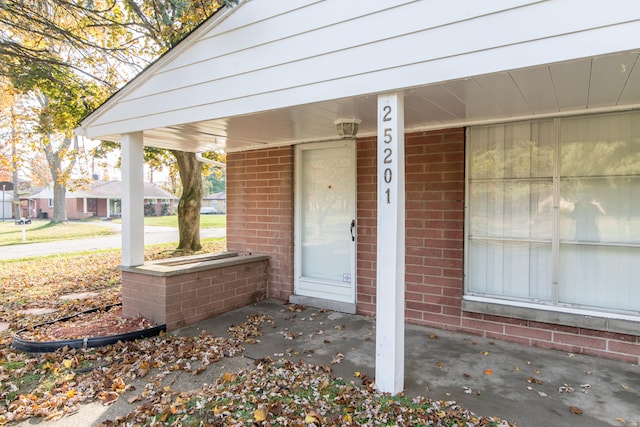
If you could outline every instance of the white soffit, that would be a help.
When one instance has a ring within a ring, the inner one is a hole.
[[[627,52],[596,58],[584,59],[457,80],[405,90],[405,129],[410,130],[431,129],[550,116],[640,108],[640,66],[638,52]],[[237,117],[206,121],[145,131],[145,144],[166,148],[177,148],[188,151],[226,150],[227,152],[337,138],[334,121],[341,118],[360,118],[359,136],[376,135],[376,94],[355,97],[309,104]]]

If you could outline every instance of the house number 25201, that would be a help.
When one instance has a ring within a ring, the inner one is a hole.
[[[385,122],[392,122],[392,115],[393,111],[391,106],[385,105],[382,109],[382,120],[385,125],[383,136],[383,141],[384,145],[383,152],[383,165],[384,169],[383,174],[384,183],[386,184],[386,188],[384,191],[384,196],[387,204],[391,204],[391,188],[390,186],[393,180],[393,173],[392,169],[393,161],[393,151],[390,145],[393,140],[393,127],[388,127],[392,125]]]

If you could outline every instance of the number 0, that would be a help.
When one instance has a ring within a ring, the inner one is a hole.
[[[392,171],[390,168],[386,168],[384,172],[384,179],[385,183],[389,184],[392,180]]]

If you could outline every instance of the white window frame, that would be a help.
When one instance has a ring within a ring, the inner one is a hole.
[[[638,327],[640,323],[640,314],[623,310],[618,311],[614,310],[586,308],[574,305],[570,306],[558,303],[558,276],[557,267],[560,258],[559,251],[560,242],[559,219],[559,212],[554,213],[553,223],[552,248],[552,266],[551,301],[545,302],[531,299],[492,295],[486,295],[479,292],[473,292],[469,290],[470,228],[470,154],[472,141],[469,136],[471,130],[467,129],[467,146],[465,156],[465,221],[464,244],[464,292],[462,304],[462,309],[466,311],[504,316],[557,324],[565,324],[571,326],[637,335]],[[559,133],[561,119],[555,119],[555,133],[554,150],[556,156],[553,175],[553,200],[559,200],[560,185],[559,160],[560,146],[562,142]],[[535,123],[541,121],[531,120],[526,123]],[[619,245],[634,247],[639,245]]]

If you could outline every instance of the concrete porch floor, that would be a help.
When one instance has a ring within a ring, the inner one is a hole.
[[[477,336],[411,325],[407,325],[405,336],[405,394],[410,396],[421,395],[434,400],[453,400],[479,415],[495,416],[515,422],[519,427],[536,426],[640,426],[640,366],[596,357],[537,348],[487,339]],[[291,311],[288,306],[276,301],[262,301],[176,331],[177,335],[197,335],[203,330],[225,337],[228,325],[244,323],[250,313],[263,313],[273,317],[273,323],[264,323],[261,328],[263,335],[256,344],[246,344],[244,357],[250,360],[268,356],[274,359],[284,358],[331,366],[336,376],[359,383],[353,374],[358,371],[374,378],[375,370],[375,319],[366,317],[307,308],[301,311]],[[572,414],[571,407],[581,408],[582,415]]]

